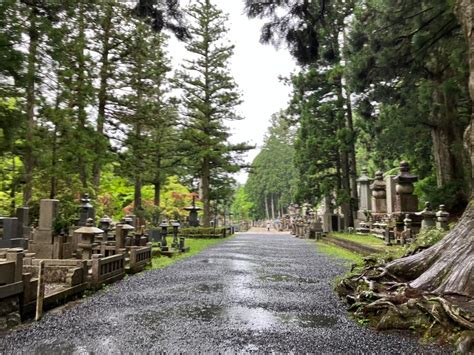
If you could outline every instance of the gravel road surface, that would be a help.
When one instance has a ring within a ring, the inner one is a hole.
[[[162,270],[149,271],[127,278],[88,298],[73,307],[48,312],[41,321],[23,327],[0,338],[0,353],[21,352],[50,354],[58,353],[179,352],[192,353],[277,352],[345,354],[370,353],[382,354],[447,353],[446,349],[419,345],[415,339],[392,333],[382,333],[362,327],[349,318],[342,303],[333,292],[333,279],[344,272],[345,268],[341,263],[318,252],[314,243],[294,238],[286,234],[240,234],[233,238]]]

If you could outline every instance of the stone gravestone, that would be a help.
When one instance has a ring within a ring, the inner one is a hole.
[[[362,174],[357,181],[359,186],[359,208],[357,214],[357,219],[362,220],[366,219],[365,215],[365,211],[368,211],[372,209],[371,193],[370,186],[371,180],[367,174],[367,169],[364,168],[362,171]]]
[[[370,186],[372,194],[372,207],[373,213],[387,213],[386,190],[386,184],[383,178],[383,173],[380,171],[376,171],[374,182]]]
[[[13,248],[14,242],[17,238],[18,223],[18,219],[15,217],[0,217],[0,237],[1,235],[0,244],[0,248]]]
[[[59,200],[51,199],[44,199],[40,201],[40,210],[39,225],[33,234],[33,240],[30,247],[31,251],[36,254],[36,258],[43,259],[52,259],[54,254],[54,235],[53,226],[59,210]]]
[[[393,175],[389,175],[385,177],[386,187],[386,199],[387,213],[390,214],[394,213],[396,210],[396,183],[394,179],[396,177]]]

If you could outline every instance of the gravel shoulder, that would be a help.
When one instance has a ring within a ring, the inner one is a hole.
[[[361,326],[349,318],[343,305],[333,291],[333,279],[344,272],[345,268],[341,263],[318,252],[313,243],[293,238],[288,234],[240,234],[201,253],[160,270],[149,271],[127,278],[92,296],[74,307],[48,313],[41,321],[18,329],[0,338],[0,352],[56,353],[179,352],[231,353],[240,352],[294,352],[340,354],[373,353],[391,354],[414,353],[447,353],[447,349],[431,346],[422,346],[413,338],[393,333],[381,333]]]

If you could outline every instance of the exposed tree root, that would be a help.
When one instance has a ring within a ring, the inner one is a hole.
[[[357,317],[369,320],[372,325],[381,330],[388,329],[407,329],[414,330],[421,335],[439,339],[443,338],[448,341],[458,340],[464,344],[471,344],[474,327],[474,227],[474,209],[471,205],[465,213],[460,223],[442,240],[428,249],[421,249],[411,255],[385,264],[377,265],[372,258],[367,258],[365,268],[358,274],[342,280],[336,288],[340,296],[345,298],[350,306],[349,310],[355,313]]]

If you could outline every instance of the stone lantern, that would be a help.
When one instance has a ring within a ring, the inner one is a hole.
[[[77,244],[78,248],[81,253],[81,258],[84,260],[91,259],[93,252],[93,248],[96,244],[95,243],[95,237],[98,235],[103,233],[104,231],[94,226],[93,218],[89,218],[87,221],[85,226],[81,227],[74,231],[76,233],[81,236],[80,242]]]
[[[167,243],[166,238],[169,225],[167,221],[165,220],[158,226],[161,227],[161,251],[168,251],[169,249],[167,245]]]
[[[86,193],[81,199],[81,203],[79,207],[79,214],[80,216],[78,224],[80,226],[86,226],[88,219],[90,218],[94,220],[95,218],[95,213],[93,205],[90,202],[89,194]]]
[[[108,237],[108,232],[110,231],[112,222],[112,219],[106,215],[99,220],[99,228],[103,230],[104,232],[104,234],[103,241],[107,241]]]
[[[374,213],[387,213],[386,200],[386,183],[383,177],[383,172],[377,171],[373,182],[370,187],[372,194],[372,207]]]
[[[435,226],[436,214],[432,209],[431,204],[430,202],[425,202],[425,209],[421,211],[416,214],[422,217],[421,229],[427,229],[431,228]]]
[[[416,195],[413,195],[414,189],[414,183],[419,180],[417,176],[411,175],[410,171],[410,167],[407,161],[402,161],[400,164],[400,173],[393,179],[396,184],[396,195],[395,212],[416,212],[418,208],[418,199]]]
[[[448,222],[450,214],[446,211],[445,206],[446,205],[441,205],[439,206],[439,210],[436,214],[436,220],[437,218],[436,226],[439,230],[440,229],[447,231],[449,229]]]
[[[172,247],[174,248],[178,248],[179,243],[178,240],[178,235],[180,224],[178,221],[173,221],[172,220],[171,225],[173,229],[173,238]]]
[[[130,231],[134,230],[134,227],[127,223],[122,222],[118,224],[117,223],[115,232],[116,238],[116,249],[124,249],[126,246],[126,240],[130,237],[127,235],[131,232]]]

